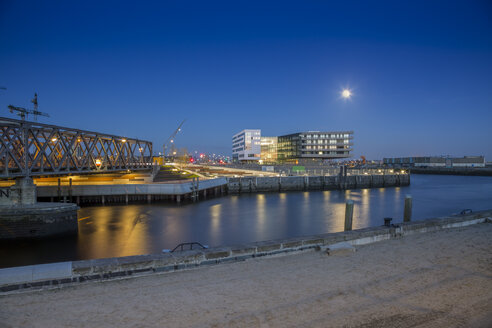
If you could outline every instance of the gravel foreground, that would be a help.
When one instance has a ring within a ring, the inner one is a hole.
[[[492,327],[492,223],[483,223],[463,228],[406,236],[402,238],[357,247],[357,252],[342,256],[329,256],[322,251],[257,259],[172,273],[103,282],[91,282],[59,289],[36,291],[0,296],[0,327],[318,327]]]

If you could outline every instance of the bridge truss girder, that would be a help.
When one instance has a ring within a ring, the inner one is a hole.
[[[64,174],[72,174],[147,169],[152,167],[152,142],[112,135],[32,122],[0,117],[0,178],[11,178],[25,176],[34,176]]]

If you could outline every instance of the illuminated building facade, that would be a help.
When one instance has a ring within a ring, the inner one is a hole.
[[[347,158],[351,156],[350,152],[352,151],[353,141],[353,131],[329,132],[309,131],[291,134],[278,137],[277,155],[278,161],[285,162],[294,162],[314,160],[336,159]]]
[[[277,149],[278,137],[261,137],[261,160],[259,160],[263,163],[275,163],[277,160]]]
[[[257,129],[246,129],[234,135],[232,139],[232,157],[233,161],[238,162],[243,162],[256,161],[256,162],[260,160],[261,148],[260,142],[261,136],[261,130]]]

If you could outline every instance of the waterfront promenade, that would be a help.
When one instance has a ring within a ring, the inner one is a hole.
[[[0,296],[0,327],[255,327],[490,327],[492,323],[492,224],[483,223],[466,227],[409,235],[364,246],[357,246],[357,252],[346,255],[328,255],[321,251],[254,259],[246,261],[172,273],[121,280],[85,284],[57,289]]]

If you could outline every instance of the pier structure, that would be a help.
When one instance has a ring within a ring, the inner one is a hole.
[[[333,190],[341,190],[363,188],[374,188],[406,186],[410,184],[410,174],[394,174],[385,175],[358,175],[346,176],[342,174],[335,176],[306,176],[272,177],[248,176],[236,178],[232,177],[222,177],[211,179],[204,179],[194,178],[183,182],[169,183],[116,184],[94,185],[66,185],[37,186],[39,199],[46,201],[66,201],[70,199],[80,205],[85,204],[125,204],[137,202],[145,202],[149,203],[163,201],[169,201],[179,203],[186,201],[197,201],[208,197],[229,194],[266,192]]]

